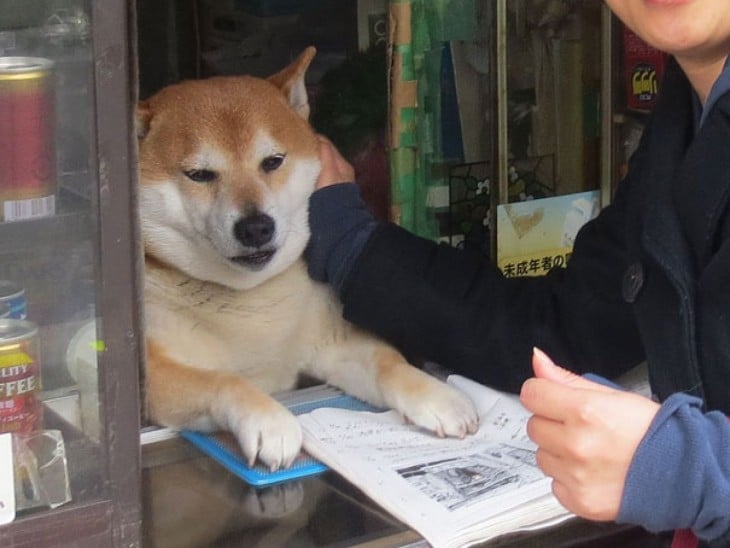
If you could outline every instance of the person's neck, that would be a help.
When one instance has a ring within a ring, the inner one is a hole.
[[[701,60],[677,57],[677,61],[682,68],[703,105],[705,104],[713,86],[722,72],[728,55],[724,55],[710,60],[705,59]]]

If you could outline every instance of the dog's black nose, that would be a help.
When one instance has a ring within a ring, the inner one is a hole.
[[[250,247],[260,247],[271,241],[275,231],[275,221],[268,215],[259,213],[247,216],[236,223],[233,228],[235,237],[244,245]]]

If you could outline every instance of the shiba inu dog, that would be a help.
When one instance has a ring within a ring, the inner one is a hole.
[[[311,281],[301,257],[309,238],[307,205],[319,172],[318,139],[307,120],[310,111],[303,77],[316,51],[309,47],[287,68],[267,79],[239,76],[184,82],[167,87],[137,106],[140,171],[139,205],[145,253],[145,315],[147,342],[146,380],[148,415],[156,423],[179,428],[232,431],[251,464],[257,459],[272,469],[289,465],[301,449],[302,435],[296,418],[268,394],[294,387],[300,374],[310,375],[375,405],[396,409],[412,422],[441,436],[463,436],[477,428],[477,416],[469,398],[411,365],[395,349],[343,320],[339,302],[327,286]]]

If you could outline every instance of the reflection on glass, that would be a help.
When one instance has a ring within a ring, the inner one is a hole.
[[[13,453],[15,476],[16,510],[21,510],[39,507],[55,508],[70,501],[71,497],[64,440],[61,431],[46,429],[26,434],[17,434],[13,436]]]
[[[509,1],[507,5],[507,72],[509,187],[508,202],[522,201],[597,189],[600,185],[600,160],[599,156],[601,68],[601,4],[597,2],[569,2],[555,1],[541,2]]]
[[[0,158],[3,168],[0,178],[0,377],[0,430],[14,432],[14,467],[16,471],[16,499],[18,511],[55,507],[68,502],[82,502],[103,496],[105,463],[99,445],[100,429],[96,358],[102,349],[97,337],[96,306],[98,254],[95,247],[97,188],[93,133],[94,113],[90,2],[83,0],[4,0],[0,17]]]

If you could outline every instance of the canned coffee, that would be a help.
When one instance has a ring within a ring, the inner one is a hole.
[[[39,354],[38,328],[36,324],[25,320],[5,319],[0,321],[0,432],[16,432],[27,433],[41,428],[42,412],[40,396],[41,384]]]

